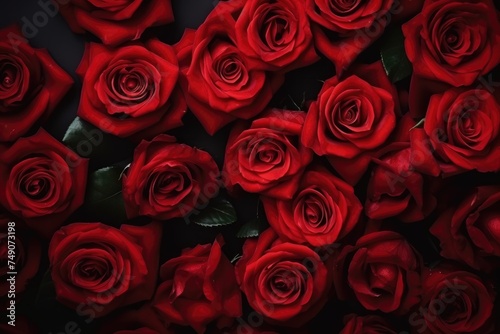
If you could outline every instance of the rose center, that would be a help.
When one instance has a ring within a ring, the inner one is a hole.
[[[340,16],[348,15],[352,13],[354,11],[358,9],[362,1],[363,0],[330,0],[330,8],[332,12]]]

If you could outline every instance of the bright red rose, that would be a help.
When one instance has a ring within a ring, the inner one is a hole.
[[[271,2],[263,0],[249,0],[245,4],[237,20],[235,25],[238,48],[248,57],[252,60],[252,64],[258,68],[270,70],[287,71],[312,64],[319,59],[314,49],[314,44],[304,1],[286,0],[279,0]]]
[[[233,127],[227,143],[224,164],[224,174],[226,186],[230,189],[237,185],[247,192],[258,193],[270,197],[284,199],[291,199],[299,186],[298,182],[305,168],[312,161],[312,152],[299,142],[299,138],[306,113],[285,110],[273,109],[265,113],[262,117],[255,120],[249,126],[243,122]]]
[[[41,243],[32,232],[29,231],[19,219],[13,219],[9,216],[5,214],[0,214],[0,276],[2,280],[0,283],[0,296],[2,299],[7,296],[11,284],[7,279],[11,277],[7,272],[18,272],[15,276],[15,286],[16,300],[19,301],[22,293],[26,288],[30,280],[37,274],[39,269],[42,251]],[[13,271],[10,267],[11,263],[15,263],[15,268]],[[15,244],[14,253],[9,245]]]
[[[36,49],[32,48],[22,34],[18,26],[10,26],[0,30],[0,142],[13,141],[25,134],[38,122],[45,121],[73,84],[73,80],[62,68],[58,66],[45,49]]]
[[[0,154],[0,203],[13,214],[22,218],[30,228],[35,230],[46,237],[50,237],[53,233],[84,201],[87,173],[88,160],[80,157],[46,132],[40,129],[34,136],[19,139],[9,148]]]
[[[395,14],[401,11],[398,7],[399,2],[392,0],[362,0],[354,1],[332,0],[306,0],[307,13],[312,21],[312,28],[315,44],[317,49],[335,64],[337,74],[341,75],[363,50],[364,50],[380,36],[391,19],[391,11]]]
[[[303,174],[297,191],[292,199],[288,200],[275,199],[266,197],[261,198],[264,206],[268,222],[282,240],[313,246],[324,246],[333,243],[342,238],[352,230],[358,222],[361,213],[362,207],[351,186],[331,174],[328,170],[321,168],[313,168],[308,170]]]
[[[343,248],[341,253],[335,260],[334,285],[340,299],[348,299],[351,292],[362,305],[369,310],[378,310],[387,313],[405,314],[420,301],[422,260],[420,256],[406,240],[396,232],[388,231],[380,231],[367,234],[357,240],[355,246],[348,245]]]
[[[222,328],[232,324],[233,318],[242,316],[242,306],[241,293],[235,278],[234,269],[230,261],[222,252],[223,240],[218,238],[213,244],[198,245],[191,249],[185,249],[179,257],[171,259],[161,266],[160,273],[162,282],[158,288],[152,304],[168,323],[191,326],[199,333],[204,333],[207,325],[213,321],[217,321],[217,327]]]
[[[451,89],[442,94],[432,96],[430,101],[425,119],[424,130],[431,145],[422,142],[420,146],[422,152],[433,151],[437,157],[438,161],[431,159],[432,155],[428,154],[428,159],[424,159],[422,164],[428,171],[441,172],[445,174],[452,174],[474,169],[480,172],[500,171],[500,110],[500,106],[495,97],[486,90],[478,89],[463,90]]]
[[[340,334],[398,334],[399,332],[394,329],[385,319],[379,316],[374,315],[360,316],[354,314],[350,314],[344,318],[345,325]]]
[[[157,276],[161,235],[161,224],[153,223],[143,226],[122,225],[119,229],[98,223],[74,223],[63,227],[55,233],[50,243],[48,254],[50,262],[51,275],[55,288],[58,301],[71,308],[76,308],[78,312],[85,308],[93,308],[96,317],[101,317],[120,307],[150,299],[154,292]]]
[[[111,318],[106,320],[103,324],[98,327],[97,334],[173,334],[176,332],[167,329],[162,318],[159,315],[151,306],[147,305],[137,310],[130,310],[122,312]]]
[[[127,41],[135,40],[139,39],[144,31],[148,28],[173,22],[174,18],[170,0],[125,0],[110,2],[106,0],[64,0],[64,5],[60,5],[60,11],[62,15],[66,20],[72,31],[76,33],[81,33],[90,32],[99,38],[104,44],[111,45],[117,45]]]
[[[464,262],[475,269],[486,271],[490,271],[494,268],[500,266],[500,186],[484,186],[473,189],[464,200],[450,207],[435,221],[434,225],[430,228],[430,232],[440,240],[441,248],[441,255],[446,258]]]
[[[224,2],[220,1],[204,23],[193,33],[186,33],[183,38],[176,47],[182,72],[182,83],[188,106],[202,124],[207,132],[212,135],[225,125],[236,119],[250,119],[264,110],[274,94],[283,83],[283,76],[252,68],[246,54],[240,50],[236,40],[235,25],[235,16],[241,10],[240,1]]]
[[[281,241],[272,229],[267,229],[256,239],[248,239],[243,246],[243,255],[236,265],[236,276],[242,290],[245,294],[251,307],[260,314],[270,323],[290,327],[300,327],[314,317],[321,309],[328,300],[328,295],[331,285],[330,276],[326,267],[318,254],[308,247]]]
[[[91,123],[104,131],[120,137],[131,137],[136,140],[149,139],[168,130],[182,125],[182,118],[186,110],[186,104],[181,91],[177,84],[179,73],[179,68],[174,48],[155,39],[142,43],[128,44],[118,48],[110,48],[93,42],[86,45],[85,53],[79,66],[77,72],[83,80],[83,84],[78,114],[83,119]]]
[[[304,145],[313,149],[317,155],[326,155],[334,168],[350,183],[356,183],[368,167],[371,157],[377,155],[377,149],[384,145],[396,126],[396,116],[399,109],[398,105],[397,92],[385,73],[381,61],[372,64],[355,67],[347,75],[346,79],[340,80],[337,75],[325,82],[316,100],[309,107],[301,136],[301,140]]]
[[[437,333],[463,334],[468,333],[486,334],[495,333],[492,316],[495,298],[491,285],[483,280],[478,276],[469,272],[454,268],[448,264],[443,264],[438,267],[426,270],[423,276],[423,292],[422,299],[419,309],[410,315],[409,322],[414,330],[412,333],[432,334]]]
[[[493,1],[489,0],[426,0],[421,13],[402,26],[405,37],[405,48],[409,59],[413,64],[413,70],[416,75],[426,78],[445,82],[457,87],[471,85],[478,77],[491,71],[500,61],[500,22]]]
[[[174,137],[162,134],[149,141],[143,141],[135,148],[133,161],[123,176],[123,196],[128,217],[145,216],[161,220],[183,217],[193,211],[196,207],[205,205],[209,199],[218,194],[219,186],[219,169],[210,154],[184,144],[176,143]]]

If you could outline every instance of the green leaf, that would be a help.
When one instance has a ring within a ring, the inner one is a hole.
[[[237,238],[247,238],[258,237],[266,228],[265,224],[258,218],[257,218],[250,221],[249,221],[243,225],[241,227],[236,234]]]
[[[198,225],[209,227],[213,227],[229,225],[237,221],[236,211],[231,203],[227,199],[221,198],[216,198],[211,200],[207,207],[202,210],[198,214],[193,214],[189,217],[189,221],[191,221]]]
[[[78,117],[76,117],[68,128],[63,138],[63,143],[75,152],[82,157],[103,160],[109,160],[111,151],[113,153],[112,157],[120,156],[121,157],[130,156],[133,149],[130,144],[122,139],[107,133],[91,124]]]
[[[380,51],[382,63],[389,78],[393,83],[397,82],[411,75],[412,71],[412,65],[406,54],[404,44],[404,36],[402,31],[400,28],[396,28],[385,33],[383,38],[384,38]]]
[[[122,193],[122,182],[121,178],[123,171],[123,167],[115,166],[111,166],[100,169],[92,173],[89,178],[87,186],[87,190],[85,202],[83,206],[83,210],[86,214],[90,214],[95,219],[99,219],[100,217],[117,222],[117,223],[125,221],[127,218]]]

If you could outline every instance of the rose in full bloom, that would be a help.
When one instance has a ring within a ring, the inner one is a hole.
[[[474,169],[480,172],[491,172],[500,170],[500,116],[500,105],[495,96],[483,89],[471,89],[467,90],[451,89],[442,94],[432,95],[425,119],[424,130],[431,145],[420,144],[422,152],[429,150],[434,152],[438,161],[429,158],[424,160],[428,170],[439,170],[446,175]]]
[[[495,295],[490,284],[483,280],[478,276],[445,263],[431,269],[427,269],[423,276],[423,291],[421,304],[417,311],[411,314],[409,318],[410,323],[417,333],[429,334],[440,333],[452,333],[456,334],[475,333],[487,334],[496,332],[492,323],[492,313],[495,300]]]
[[[218,328],[222,328],[232,324],[233,319],[242,315],[242,306],[241,293],[235,278],[234,269],[230,261],[222,252],[223,240],[218,237],[213,244],[198,245],[191,249],[185,249],[179,257],[171,259],[162,265],[160,271],[161,283],[157,290],[153,302],[154,307],[168,323],[191,326],[199,333],[204,333],[207,325],[215,320]]]
[[[0,203],[13,214],[23,219],[28,226],[46,237],[50,237],[55,230],[79,207],[83,204],[86,184],[88,160],[80,157],[46,132],[40,129],[35,135],[17,140],[13,145],[3,152],[0,152]]]
[[[58,301],[67,306],[81,312],[82,307],[87,308],[92,307],[95,312],[95,317],[101,317],[118,308],[127,305],[150,299],[153,295],[157,278],[161,232],[161,224],[153,223],[143,226],[121,225],[120,229],[98,223],[74,223],[63,227],[55,233],[50,243],[48,254],[50,262],[51,274]]]
[[[345,325],[340,334],[398,334],[399,332],[390,325],[387,320],[382,317],[374,315],[360,316],[353,314],[345,316],[344,321]]]
[[[358,222],[361,213],[362,207],[351,186],[339,179],[323,168],[308,169],[301,178],[298,189],[293,198],[289,200],[276,199],[265,197],[261,197],[269,224],[283,240],[313,246],[323,246],[333,243],[342,238],[352,230]]]
[[[52,112],[73,84],[73,80],[62,68],[58,66],[45,49],[33,49],[24,38],[18,26],[10,26],[0,30],[0,142],[8,142],[13,141],[25,134],[38,122],[44,121]]]
[[[161,25],[173,22],[174,18],[170,0],[123,0],[110,2],[106,0],[65,0],[63,5],[61,0],[60,12],[66,20],[71,30],[77,33],[82,33],[89,32],[95,35],[106,45],[116,45],[128,41],[139,39],[145,30],[150,27]]]
[[[383,32],[391,17],[390,11],[395,3],[395,0],[361,0],[355,1],[333,0],[306,0],[307,13],[312,21],[312,28],[316,48],[335,64],[337,74],[340,75],[355,60],[357,56],[379,37]]]
[[[166,328],[163,319],[161,319],[159,314],[149,305],[146,305],[137,310],[130,310],[119,313],[115,316],[108,319],[97,329],[97,334],[175,334],[175,332]]]
[[[413,248],[400,234],[390,231],[377,231],[365,235],[358,240],[354,246],[349,245],[344,247],[339,255],[335,260],[334,285],[340,299],[347,299],[351,293],[355,296],[362,306],[369,310],[379,310],[386,313],[404,314],[419,302],[421,290],[421,280],[422,260],[419,254]]]
[[[492,0],[426,0],[421,13],[402,26],[405,37],[405,48],[409,59],[413,64],[413,71],[418,76],[444,82],[457,87],[471,85],[478,77],[491,71],[500,61],[500,21]]]
[[[270,323],[290,327],[299,327],[313,318],[322,308],[328,299],[329,290],[331,286],[330,275],[320,256],[307,246],[281,241],[276,233],[270,228],[265,231],[256,239],[248,239],[243,246],[243,255],[236,265],[236,275],[239,284],[252,308],[260,314]]]
[[[78,114],[83,119],[103,130],[119,137],[131,137],[136,140],[147,139],[171,129],[182,125],[182,118],[186,110],[186,104],[181,91],[177,84],[179,75],[179,68],[176,55],[172,47],[156,39],[152,39],[143,43],[128,44],[118,48],[107,47],[96,43],[90,43],[86,45],[85,53],[79,66],[77,72],[83,80],[83,84]]]
[[[309,65],[320,59],[315,53],[313,40],[305,5],[303,1],[287,0],[279,0],[271,2],[263,0],[251,0],[246,2],[236,22],[235,28],[238,48],[252,60],[254,66],[265,69],[282,71],[286,71]]]
[[[265,196],[283,199],[291,199],[299,186],[298,182],[305,168],[312,161],[312,152],[299,142],[299,138],[306,113],[284,110],[272,109],[265,113],[262,117],[255,120],[249,126],[243,122],[233,127],[227,143],[224,164],[224,174],[226,186],[230,189],[237,185],[247,192],[259,193]]]
[[[250,119],[263,111],[283,81],[283,76],[251,67],[247,55],[240,48],[237,42],[235,30],[235,16],[241,10],[240,1],[232,1],[226,2],[220,1],[206,20],[196,31],[187,32],[176,47],[181,65],[182,77],[181,81],[189,108],[202,124],[206,131],[212,135],[225,125],[237,119]]]
[[[219,170],[213,158],[206,152],[184,144],[176,143],[174,137],[162,134],[149,141],[142,141],[135,149],[132,163],[123,176],[123,195],[125,202],[125,206],[128,217],[145,216],[161,220],[183,217],[190,213],[197,207],[206,204],[210,198],[217,195],[219,187]]]
[[[489,271],[494,268],[500,266],[500,186],[482,186],[472,189],[463,200],[445,210],[430,229],[431,233],[439,239],[441,246],[441,255],[446,258],[464,262],[473,268],[484,271]]]
[[[19,300],[20,295],[26,288],[29,282],[38,272],[40,264],[42,249],[40,241],[26,227],[19,219],[14,219],[6,214],[0,214],[0,276],[2,280],[0,283],[0,296],[2,299],[8,295],[11,283],[7,280],[11,275],[6,273],[14,271],[9,268],[10,263],[15,263],[15,270],[17,273],[15,281],[16,299]],[[14,252],[10,251],[12,243],[15,245]]]
[[[325,82],[316,100],[309,107],[301,136],[301,140],[304,145],[313,149],[316,154],[328,157],[333,167],[350,183],[356,183],[369,166],[371,156],[376,156],[377,149],[384,145],[396,126],[397,113],[399,109],[398,104],[397,93],[387,76],[381,62],[377,62],[370,65],[364,65],[353,68],[342,81],[337,75]]]

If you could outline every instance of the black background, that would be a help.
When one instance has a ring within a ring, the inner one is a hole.
[[[38,31],[34,37],[29,39],[32,46],[38,48],[46,48],[57,63],[74,78],[75,84],[43,127],[57,139],[62,140],[67,128],[76,116],[80,95],[81,83],[75,72],[83,54],[85,41],[99,41],[90,35],[73,34],[60,14],[48,19],[47,24],[37,27]],[[242,224],[256,217],[258,202],[257,196],[248,194],[232,200],[237,210],[238,223],[228,227],[212,229],[184,223],[183,219],[166,222],[162,242],[161,263],[179,254],[181,249],[204,243],[211,243],[219,232],[223,234],[227,244],[224,250],[229,259],[240,253],[242,241],[233,236]],[[43,263],[39,273],[29,286],[18,309],[18,314],[25,313],[40,329],[42,333],[55,333],[64,332],[64,326],[69,321],[75,321],[84,333],[93,333],[100,322],[95,320],[89,324],[72,310],[66,308],[57,303],[54,298],[53,290],[43,277],[48,265],[44,248]],[[304,100],[314,99],[321,88],[322,81],[334,75],[333,65],[325,59],[311,66],[288,73],[284,85],[271,102],[271,106],[298,110],[297,106],[302,106]],[[214,7],[216,0],[172,0],[176,22],[169,25],[150,29],[143,35],[144,39],[154,36],[169,44],[174,44],[180,39],[185,28],[197,28]],[[223,161],[226,142],[231,125],[227,126],[212,137],[207,134],[192,114],[188,113],[184,119],[184,127],[168,132],[177,137],[179,141],[209,151],[221,168]],[[365,313],[358,305],[330,302],[312,323],[308,326],[312,333],[338,333],[342,325],[343,314],[354,312]],[[396,230],[404,234],[424,256],[427,263],[432,263],[436,258],[435,241],[427,235],[427,229],[434,217],[431,217],[424,222],[411,225],[402,225],[395,222],[388,222]],[[33,23],[33,17],[37,12],[43,11],[37,0],[3,0],[0,12],[0,27],[25,20]],[[116,142],[113,152],[90,159],[90,172],[102,167],[131,160],[134,145],[126,140],[108,139]],[[452,181],[461,189],[478,184],[499,183],[498,174],[483,175],[476,173],[467,173]],[[100,221],[117,226],[121,223],[116,221],[110,216],[95,215],[79,210],[69,219],[67,223],[79,221]],[[359,57],[359,61],[368,63],[379,59],[377,42]],[[356,188],[357,196],[364,202],[367,175]],[[397,84],[402,87],[408,86],[408,79]],[[393,319],[397,322],[404,323],[405,319]],[[133,222],[140,224],[145,222],[139,219]],[[41,293],[37,290],[41,283]],[[248,321],[245,315],[242,320]]]

